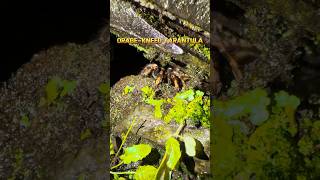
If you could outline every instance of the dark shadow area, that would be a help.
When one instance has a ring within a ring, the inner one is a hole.
[[[129,75],[137,75],[142,70],[145,65],[149,63],[149,59],[148,61],[145,57],[144,59],[143,53],[138,51],[136,48],[126,44],[117,44],[116,40],[116,36],[111,34],[110,37],[111,48],[111,52],[110,75],[111,76],[110,81],[111,86],[112,86],[118,81],[122,78]]]
[[[2,15],[1,23],[1,28],[5,31],[1,33],[1,41],[2,45],[0,63],[0,82],[7,81],[9,77],[16,72],[20,66],[30,61],[32,55],[41,50],[49,48],[51,46],[68,42],[85,43],[95,38],[100,28],[106,23],[106,19],[108,15],[108,2],[103,0],[83,1],[77,1],[73,0],[69,1],[56,1],[51,0],[47,1],[22,1],[18,2],[10,1],[2,1],[0,6]]]
[[[213,11],[221,13],[225,16],[229,18],[237,19],[238,18],[243,16],[245,12],[240,8],[234,4],[230,2],[226,1],[215,1],[213,6],[210,8],[214,10]],[[212,2],[211,4],[213,4]]]
[[[142,160],[142,165],[152,165],[157,166],[159,161],[161,160],[161,155],[158,151],[157,149],[153,148],[148,156]]]

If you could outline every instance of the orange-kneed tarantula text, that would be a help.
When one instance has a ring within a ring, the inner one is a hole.
[[[155,63],[151,63],[151,64],[146,65],[143,69],[140,74],[143,76],[148,77],[151,75],[154,79],[155,77],[155,84],[157,87],[160,83],[165,82],[166,82],[171,85],[172,84],[177,91],[181,90],[181,88],[186,86],[186,80],[187,82],[190,78],[190,77],[186,75],[183,71],[176,67],[168,67],[167,69],[160,67],[156,64]]]

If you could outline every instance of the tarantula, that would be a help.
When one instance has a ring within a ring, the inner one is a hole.
[[[181,88],[186,86],[186,81],[187,81],[191,78],[188,76],[182,71],[179,68],[175,67],[176,68],[170,67],[165,70],[165,68],[160,67],[156,64],[155,63],[151,63],[151,64],[146,65],[143,69],[140,74],[143,76],[147,77],[151,75],[152,75],[153,78],[155,78],[155,84],[157,87],[160,83],[165,82],[166,82],[169,84],[173,84],[176,91],[177,89],[177,91],[181,90]]]
[[[218,21],[216,21],[217,19],[221,21],[221,15],[215,13],[216,16],[213,21],[214,21],[212,28],[212,42],[213,49],[215,49],[227,60],[236,81],[240,81],[243,77],[242,71],[240,69],[241,64],[248,63],[256,59],[260,56],[260,52],[259,48],[255,45],[244,39],[239,36],[236,30],[233,32],[226,27]],[[213,86],[213,94],[215,95],[219,94],[222,88],[223,84],[221,81],[219,69],[220,67],[219,61],[215,61],[211,70],[211,74]],[[214,59],[217,60],[217,54],[215,51],[214,55]]]

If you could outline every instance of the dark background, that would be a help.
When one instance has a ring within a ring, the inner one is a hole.
[[[110,85],[112,86],[118,81],[122,78],[129,75],[135,75],[139,74],[143,67],[149,63],[149,59],[148,61],[143,55],[143,52],[138,51],[136,48],[127,44],[118,44],[117,42],[117,38],[114,34],[110,34],[111,55],[110,72],[111,77],[110,78]]]
[[[30,60],[33,54],[54,45],[61,44],[68,42],[85,43],[95,38],[100,28],[106,24],[109,13],[109,0],[70,0],[28,1],[21,1],[21,2],[5,0],[0,2],[1,24],[1,35],[0,76],[0,82],[4,82],[14,74],[19,67]]]

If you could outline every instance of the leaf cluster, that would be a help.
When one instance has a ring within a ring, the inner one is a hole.
[[[126,179],[123,177],[127,176],[129,179],[144,180],[155,180],[162,179],[166,180],[170,179],[172,171],[176,169],[179,164],[181,158],[182,152],[180,145],[179,139],[184,142],[187,155],[191,157],[196,156],[199,150],[197,143],[195,139],[189,136],[176,136],[172,135],[165,143],[165,152],[163,156],[159,166],[157,167],[150,165],[146,165],[140,166],[134,171],[119,172],[111,171],[111,174],[113,174],[114,179]],[[138,144],[127,147],[123,149],[123,154],[119,156],[120,162],[116,165],[111,168],[111,170],[115,169],[123,164],[127,164],[126,165],[140,161],[147,157],[151,153],[152,147],[147,144]],[[114,144],[110,138],[110,156],[116,159],[125,142],[130,131],[134,123],[134,120],[131,125],[126,134],[122,138],[122,143],[117,153],[115,153],[114,148]]]
[[[61,78],[57,77],[53,77],[53,78],[49,80],[49,81],[45,87],[45,91],[46,95],[45,97],[41,97],[40,102],[40,106],[46,105],[57,104],[59,100],[65,96],[72,93],[74,90],[77,84],[77,82],[76,81],[62,80]]]
[[[152,88],[146,86],[141,89],[143,93],[144,101],[149,104],[154,106],[155,110],[155,117],[163,119],[167,124],[173,120],[180,124],[184,123],[186,120],[197,121],[201,122],[202,126],[206,127],[210,126],[209,120],[210,114],[210,101],[208,97],[203,95],[205,94],[202,91],[190,89],[176,94],[173,98],[163,99],[154,99],[155,94]],[[167,114],[163,115],[161,106],[165,104],[170,105],[171,108],[169,109]]]

